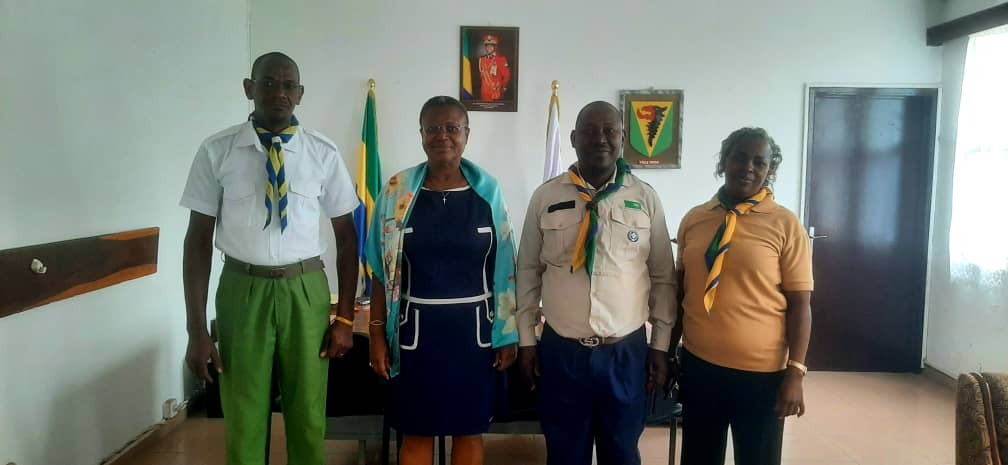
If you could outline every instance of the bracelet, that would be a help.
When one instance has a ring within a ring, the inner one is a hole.
[[[385,321],[379,320],[375,319],[377,320],[371,320],[369,323],[370,326],[383,326],[387,323]]]
[[[338,322],[347,326],[352,327],[354,326],[353,321],[341,316],[335,316],[334,321]]]
[[[786,366],[795,368],[799,370],[803,376],[807,374],[808,367],[800,362],[793,360],[787,360]]]

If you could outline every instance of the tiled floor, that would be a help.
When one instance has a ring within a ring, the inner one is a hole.
[[[804,384],[808,413],[800,419],[791,419],[786,423],[783,451],[784,465],[950,465],[954,463],[954,394],[952,388],[923,376],[914,375],[811,372]],[[130,465],[224,465],[223,424],[219,419],[190,418],[143,449],[131,454]],[[486,439],[486,464],[545,464],[545,445],[541,437],[488,435]],[[668,428],[648,428],[639,443],[645,465],[668,464]],[[357,443],[349,441],[327,441],[328,465],[351,465],[357,463]],[[275,414],[271,464],[285,464],[282,418]],[[368,443],[367,463],[378,463],[378,445]],[[733,463],[729,449],[727,463]]]

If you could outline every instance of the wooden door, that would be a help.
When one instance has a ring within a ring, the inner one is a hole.
[[[819,370],[916,372],[921,369],[927,256],[931,205],[938,90],[934,88],[809,88],[806,186],[803,218],[813,240],[815,287],[812,297],[813,325],[807,365]]]

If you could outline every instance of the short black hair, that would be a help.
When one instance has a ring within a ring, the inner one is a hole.
[[[760,127],[744,127],[734,131],[722,142],[718,160],[715,172],[716,177],[720,177],[724,175],[726,162],[732,151],[739,142],[755,138],[760,139],[768,143],[771,150],[771,154],[768,171],[764,187],[772,185],[776,178],[776,171],[782,161],[781,149],[770,136],[766,130]]]
[[[579,123],[583,113],[590,108],[598,106],[602,106],[607,107],[612,110],[616,114],[622,127],[623,118],[622,117],[622,112],[614,105],[606,101],[598,100],[600,101],[594,101],[584,106],[578,113],[575,122],[575,128]]]
[[[298,66],[294,60],[282,52],[274,51],[261,55],[253,62],[250,75],[250,78],[254,80],[261,69],[268,61],[275,60],[280,60],[285,61],[291,65],[299,72]]]
[[[455,107],[464,115],[466,125],[469,124],[468,112],[465,106],[458,100],[452,97],[443,95],[441,96],[436,96],[429,99],[424,103],[420,111],[419,118],[419,122],[422,127],[423,123],[423,116],[431,109],[439,107]]]

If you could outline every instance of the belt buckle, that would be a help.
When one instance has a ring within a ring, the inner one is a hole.
[[[596,347],[601,345],[601,338],[597,336],[591,336],[589,337],[579,338],[578,341],[582,346],[592,348]]]
[[[282,268],[271,268],[268,272],[269,277],[275,279],[283,278],[285,274],[285,270]]]

